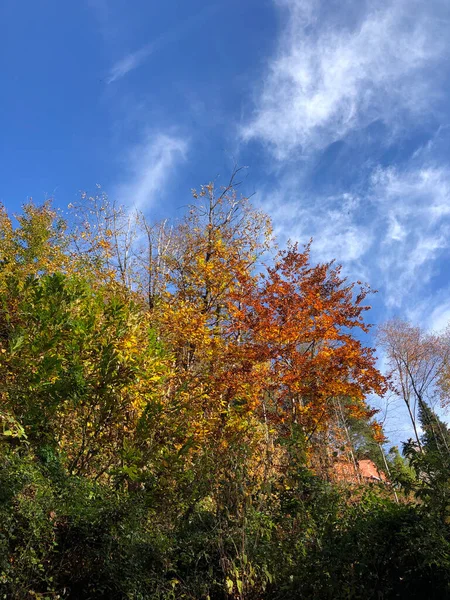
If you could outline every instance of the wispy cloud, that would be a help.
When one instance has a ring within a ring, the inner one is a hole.
[[[147,210],[152,207],[157,200],[164,196],[164,187],[173,175],[173,171],[176,165],[187,158],[188,143],[186,139],[163,133],[159,133],[147,137],[145,141],[132,149],[128,154],[126,160],[127,175],[125,181],[116,188],[114,195],[120,203],[139,210]]]
[[[340,261],[347,264],[356,263],[368,252],[373,242],[373,232],[359,217],[362,210],[362,200],[359,196],[347,193],[330,196],[311,197],[295,193],[293,189],[288,189],[285,181],[279,192],[270,192],[262,202],[266,211],[272,216],[277,236],[283,240],[289,238],[306,242],[312,236],[314,240],[313,249],[315,257],[320,260],[328,261],[338,257]]]
[[[408,301],[417,302],[432,277],[436,274],[437,260],[450,251],[450,168],[444,165],[425,162],[421,159],[401,168],[376,168],[365,190],[327,195],[298,193],[295,183],[286,177],[278,189],[268,192],[262,199],[263,207],[273,216],[276,233],[282,238],[292,238],[304,242],[313,237],[313,254],[316,259],[326,261],[335,258],[345,265],[347,274],[369,281],[382,292],[385,304],[392,309],[408,308]]]
[[[434,308],[429,316],[427,325],[430,331],[440,332],[449,326],[450,322],[450,301],[446,301],[441,304],[439,304]]]
[[[218,7],[218,3],[213,3],[193,15],[179,24],[171,28],[159,36],[136,51],[128,53],[113,65],[105,79],[108,84],[115,82],[143,64],[152,54],[170,44],[173,43],[199,25],[215,11]]]
[[[277,54],[270,62],[266,76],[255,100],[254,114],[241,130],[244,140],[258,139],[267,145],[278,159],[283,160],[295,153],[323,147],[344,136],[353,129],[366,125],[375,119],[381,119],[393,126],[397,126],[401,117],[421,114],[431,106],[436,90],[432,83],[433,69],[446,53],[446,33],[449,24],[441,17],[439,8],[444,6],[443,0],[431,0],[426,3],[416,0],[381,0],[377,3],[344,1],[339,4],[339,12],[333,11],[333,4],[324,0],[279,0],[275,3],[285,11],[285,24]]]
[[[105,80],[108,85],[125,76],[126,74],[140,66],[154,51],[158,46],[157,42],[146,45],[136,52],[130,53],[122,58],[114,64]]]
[[[409,168],[402,171],[394,168],[378,169],[372,177],[371,201],[377,203],[378,225],[380,245],[377,264],[383,276],[387,305],[400,306],[405,297],[425,287],[435,273],[436,264],[432,264],[442,253],[450,248],[450,169],[445,166],[429,166],[423,165],[416,168]]]
[[[267,66],[266,75],[257,89],[253,114],[241,128],[242,139],[259,141],[266,147],[281,173],[277,188],[267,193],[266,208],[274,217],[276,227],[282,236],[305,240],[313,236],[315,256],[322,261],[335,258],[347,266],[347,271],[370,281],[383,291],[386,305],[392,309],[400,308],[414,294],[422,293],[436,271],[436,262],[450,247],[450,170],[435,150],[445,137],[448,142],[448,131],[441,127],[436,139],[399,164],[377,166],[377,158],[369,154],[365,163],[360,159],[356,133],[375,121],[384,123],[383,136],[377,143],[385,145],[389,135],[391,147],[398,131],[414,133],[418,122],[438,115],[438,100],[444,93],[441,71],[436,71],[450,53],[446,35],[450,14],[448,4],[443,0],[382,0],[378,2],[346,0],[336,3],[323,0],[273,0],[284,16],[277,52]],[[334,190],[318,188],[310,175],[319,154],[332,143],[345,137],[345,151],[330,174],[324,161],[325,176],[340,175],[336,169],[353,173],[353,178],[333,182]],[[308,193],[299,192],[305,182]],[[359,167],[353,167],[353,158]]]

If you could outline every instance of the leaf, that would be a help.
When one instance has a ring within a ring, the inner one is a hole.
[[[241,579],[236,579],[236,584],[239,594],[242,594],[243,588],[243,583]]]
[[[232,594],[234,586],[234,582],[230,578],[226,578],[226,587],[228,594]]]

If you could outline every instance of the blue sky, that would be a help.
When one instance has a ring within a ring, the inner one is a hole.
[[[136,205],[155,218],[180,215],[190,199],[189,190],[218,176],[225,180],[235,162],[249,167],[244,192],[255,193],[254,203],[271,214],[278,236],[305,242],[313,236],[313,257],[318,260],[338,259],[350,277],[367,281],[380,292],[373,298],[372,322],[379,322],[392,315],[402,316],[433,330],[443,328],[450,319],[449,274],[450,236],[450,39],[450,5],[447,0],[234,0],[225,1],[175,0],[156,1],[82,0],[76,2],[2,0],[1,9],[0,69],[2,80],[0,103],[0,201],[16,211],[30,195],[38,202],[52,196],[61,208],[77,199],[80,190],[92,191],[98,182],[110,196],[130,206]],[[401,418],[390,417],[391,430],[402,428]]]

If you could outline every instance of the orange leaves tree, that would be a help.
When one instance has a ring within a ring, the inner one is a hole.
[[[232,181],[224,188],[218,191],[212,183],[194,192],[195,203],[182,223],[174,230],[170,246],[164,258],[166,275],[165,291],[152,311],[158,321],[162,337],[174,355],[173,379],[167,389],[168,394],[179,399],[180,413],[186,419],[185,434],[195,448],[211,442],[229,452],[230,440],[248,431],[249,422],[264,433],[267,445],[274,435],[286,436],[297,427],[306,442],[314,441],[335,419],[337,399],[345,398],[344,406],[349,416],[370,421],[374,415],[366,403],[367,394],[383,394],[386,381],[376,368],[373,350],[365,346],[360,339],[370,328],[364,323],[365,301],[370,290],[359,283],[349,283],[341,276],[341,268],[333,263],[311,265],[309,245],[301,251],[296,244],[280,251],[267,267],[262,263],[264,252],[273,249],[270,222],[266,216],[252,208],[248,200],[238,195]],[[381,427],[373,420],[373,434],[379,441],[382,437]]]
[[[384,392],[384,380],[375,368],[372,350],[364,346],[354,332],[368,332],[363,318],[368,290],[346,282],[334,263],[311,265],[309,245],[302,251],[295,244],[279,252],[268,268],[263,265],[263,255],[274,248],[270,220],[236,191],[238,170],[221,190],[212,183],[193,193],[195,201],[178,227],[153,228],[139,215],[132,222],[124,211],[103,198],[85,199],[86,205],[73,207],[79,216],[72,231],[47,204],[42,207],[27,205],[15,228],[4,210],[0,216],[0,243],[1,259],[0,282],[3,286],[12,275],[19,289],[4,292],[9,321],[14,320],[21,290],[28,276],[35,278],[58,272],[70,277],[81,272],[86,286],[101,299],[97,307],[99,323],[103,323],[102,308],[115,298],[131,308],[133,336],[114,350],[115,360],[123,352],[128,365],[137,362],[150,369],[152,362],[140,361],[147,347],[147,326],[154,332],[156,342],[167,349],[164,383],[160,390],[159,426],[171,435],[173,448],[189,458],[209,444],[226,452],[237,439],[268,437],[272,427],[283,437],[297,425],[308,441],[329,425],[337,398],[346,398],[345,406],[350,415],[370,417],[365,401],[367,394]],[[133,406],[147,406],[146,393],[137,379],[129,382]],[[153,375],[139,373],[140,383]],[[90,436],[87,416],[85,438]],[[62,287],[76,283],[63,281]],[[148,248],[135,246],[147,242]]]
[[[126,534],[126,546],[136,538],[136,556],[142,553],[141,539],[162,540],[165,569],[169,596],[259,598],[266,585],[273,582],[271,570],[284,539],[295,548],[303,522],[294,508],[310,484],[301,485],[301,477],[312,477],[295,458],[308,451],[311,465],[324,448],[329,455],[340,443],[351,418],[371,420],[372,414],[366,403],[367,394],[384,392],[385,382],[375,367],[373,352],[360,341],[368,327],[364,321],[368,289],[346,281],[335,263],[312,265],[309,245],[304,250],[293,244],[275,254],[269,219],[237,193],[235,177],[222,189],[210,184],[193,193],[195,202],[179,225],[155,225],[114,205],[103,196],[85,198],[70,226],[48,204],[38,208],[28,204],[16,223],[0,210],[0,431],[0,447],[6,458],[10,449],[30,453],[30,459],[63,486],[81,483],[88,493],[86,506],[91,506],[91,491],[103,491],[130,505],[130,516],[143,515],[133,535]],[[185,560],[187,578],[204,564],[212,586],[187,588],[175,574]],[[110,542],[121,528],[114,525],[105,554],[110,556]],[[71,526],[68,519],[60,519],[62,530]],[[382,433],[373,424],[374,435]]]
[[[345,404],[352,415],[359,416],[364,412],[370,415],[364,399],[371,393],[384,393],[385,381],[376,368],[373,350],[364,346],[355,335],[355,331],[368,332],[368,327],[362,318],[368,307],[363,304],[369,290],[349,283],[341,276],[341,268],[332,263],[311,265],[309,244],[302,252],[295,243],[279,253],[274,265],[267,268],[256,286],[249,280],[244,283],[245,293],[241,299],[241,305],[235,312],[236,322],[246,341],[247,353],[255,363],[261,363],[266,367],[262,370],[266,383],[266,399],[265,412],[286,431],[294,424],[299,425],[308,441],[319,430],[325,428],[333,415],[334,399],[344,397],[352,399]]]
[[[242,281],[253,281],[255,265],[263,252],[269,248],[271,233],[270,223],[267,217],[252,208],[247,199],[238,195],[232,181],[224,189],[217,191],[212,183],[204,187],[198,193],[194,191],[196,203],[174,233],[171,247],[166,257],[167,273],[167,287],[154,318],[160,319],[162,335],[175,353],[177,380],[174,384],[176,389],[183,389],[192,407],[192,398],[198,399],[199,419],[205,418],[211,428],[231,407],[230,402],[245,386],[245,382],[238,376],[243,358],[239,333],[233,326],[233,311],[242,289]]]

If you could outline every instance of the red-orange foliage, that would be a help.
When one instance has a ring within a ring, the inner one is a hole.
[[[363,304],[370,289],[349,284],[341,277],[341,268],[330,263],[311,266],[309,244],[302,252],[295,243],[279,253],[274,266],[267,268],[267,273],[261,276],[260,285],[256,286],[252,280],[243,281],[241,293],[236,304],[234,325],[245,340],[248,358],[254,364],[266,365],[264,376],[273,401],[273,417],[301,424],[308,435],[325,426],[332,413],[331,399],[344,396],[354,399],[349,409],[356,415],[367,409],[364,400],[367,394],[385,392],[385,380],[376,368],[373,350],[365,347],[354,335],[353,330],[369,331],[362,314],[369,308]]]

